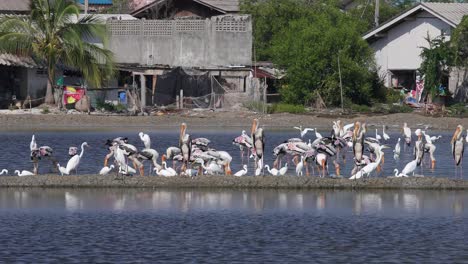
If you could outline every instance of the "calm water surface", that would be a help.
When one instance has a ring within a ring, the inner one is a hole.
[[[98,263],[270,263],[308,263],[312,262],[353,263],[386,262],[441,263],[468,262],[468,192],[416,191],[334,191],[232,190],[161,190],[121,189],[1,189],[0,197],[0,262],[59,263],[79,262]]]
[[[143,145],[138,136],[138,132],[40,132],[35,134],[39,146],[46,145],[54,148],[56,159],[65,167],[68,160],[68,146],[78,146],[86,140],[91,147],[86,149],[78,170],[78,174],[97,174],[102,167],[104,158],[108,149],[104,146],[106,139],[112,139],[118,136],[127,136],[130,143],[142,150]],[[6,168],[12,173],[17,169],[22,169],[32,170],[32,164],[29,157],[29,145],[32,133],[22,132],[9,132],[0,134],[0,169]],[[424,165],[417,169],[416,173],[427,176],[435,176],[454,177],[455,169],[450,146],[451,132],[444,132],[440,133],[430,132],[431,135],[440,135],[444,136],[436,143],[435,157],[437,161],[435,171],[429,168],[430,164],[429,155],[426,155]],[[242,132],[238,129],[233,130],[211,131],[187,131],[194,137],[207,137],[212,141],[211,146],[216,149],[228,151],[233,156],[232,170],[235,172],[242,168],[239,148],[232,144],[232,140]],[[390,133],[391,139],[385,143],[392,149],[385,149],[385,161],[382,172],[372,175],[378,177],[392,175],[395,167],[401,171],[406,164],[413,159],[413,152],[412,147],[405,147],[401,144],[402,152],[400,160],[394,161],[393,156],[393,151],[397,138],[402,135],[395,133]],[[152,145],[162,156],[168,146],[178,146],[178,132],[174,131],[143,131],[151,135]],[[274,147],[288,139],[299,135],[298,131],[266,131],[266,149],[265,164],[272,164],[274,157],[272,153]],[[349,177],[353,165],[351,149],[347,151],[347,164],[340,161],[342,169],[342,175]],[[39,173],[56,173],[52,168],[51,163],[47,161],[40,161]],[[306,135],[305,140],[316,138],[313,132]],[[249,175],[253,174],[253,162],[249,164]],[[319,130],[324,136],[330,134],[329,130]],[[329,172],[334,173],[334,167],[331,163]],[[290,166],[290,173],[295,174],[294,168]],[[147,162],[146,173],[149,174],[149,164]],[[368,136],[375,136],[375,133],[368,133]]]

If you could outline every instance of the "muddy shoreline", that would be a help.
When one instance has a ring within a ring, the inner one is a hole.
[[[425,116],[417,113],[406,113],[383,115],[357,115],[349,116],[314,114],[299,115],[283,113],[263,115],[248,111],[186,111],[177,113],[160,113],[160,115],[140,116],[128,116],[88,114],[29,114],[25,113],[15,114],[0,114],[0,131],[38,131],[83,130],[138,130],[143,128],[148,129],[172,129],[178,127],[181,122],[186,122],[190,128],[203,130],[216,129],[227,129],[235,127],[250,128],[252,118],[258,118],[264,128],[289,129],[293,126],[300,125],[307,127],[316,127],[320,129],[331,128],[332,121],[340,119],[345,123],[360,121],[366,121],[369,127],[387,125],[390,130],[399,130],[404,122],[408,122],[412,128],[423,128],[427,125],[430,130],[454,130],[458,123],[468,127],[468,118],[436,117]]]
[[[241,189],[337,189],[346,189],[350,190],[369,189],[396,189],[445,190],[468,190],[468,180],[428,177],[390,178],[374,178],[354,180],[310,177],[280,176],[249,177],[203,176],[192,179],[184,177],[174,177],[170,178],[158,177],[144,177],[136,176],[132,177],[112,175],[103,176],[95,175],[65,176],[51,175],[41,175],[37,176],[17,177],[14,176],[0,177],[0,188],[14,188],[18,187],[25,188],[35,187],[46,188],[151,188],[155,189],[162,188],[218,188]]]

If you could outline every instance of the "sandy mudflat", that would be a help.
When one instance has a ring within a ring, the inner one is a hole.
[[[192,179],[184,177],[174,177],[168,178],[152,176],[134,176],[134,177],[111,175],[104,176],[92,175],[72,176],[41,175],[37,176],[17,177],[13,176],[5,177],[0,177],[0,188],[5,187],[43,187],[102,188],[114,187],[120,188],[220,188],[289,189],[425,189],[448,190],[464,190],[468,189],[468,181],[459,179],[435,178],[431,177],[387,178],[372,178],[356,180],[309,177],[283,176],[236,177],[230,176],[202,176]]]
[[[260,124],[267,128],[290,128],[297,125],[302,125],[306,127],[331,128],[332,121],[339,119],[346,123],[357,121],[365,121],[370,127],[375,126],[388,125],[390,130],[399,130],[404,121],[414,128],[428,126],[432,130],[446,130],[453,131],[459,123],[468,128],[468,118],[432,117],[414,113],[408,113],[384,115],[358,115],[350,116],[311,114],[304,115],[284,114],[278,114],[264,115],[246,111],[185,111],[177,113],[165,113],[160,115],[140,116],[126,116],[89,114],[29,114],[25,112],[8,113],[0,112],[0,130],[4,131],[27,130],[103,130],[107,129],[138,130],[139,128],[170,129],[178,127],[181,122],[186,122],[190,128],[203,129],[209,129],[237,127],[248,129],[253,118],[259,118]]]

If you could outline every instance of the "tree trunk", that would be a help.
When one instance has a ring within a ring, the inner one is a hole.
[[[51,105],[55,104],[55,101],[53,93],[53,86],[49,80],[47,83],[47,88],[46,92],[45,103]]]

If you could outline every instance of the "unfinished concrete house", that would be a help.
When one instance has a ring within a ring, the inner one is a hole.
[[[134,11],[131,15],[140,19],[131,21],[111,20],[107,22],[110,33],[110,48],[115,54],[115,58],[120,70],[131,74],[132,80],[128,85],[136,84],[141,89],[141,106],[182,104],[186,107],[228,107],[248,99],[254,94],[249,88],[252,60],[252,27],[250,15],[239,15],[239,0],[157,0]]]

